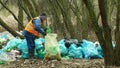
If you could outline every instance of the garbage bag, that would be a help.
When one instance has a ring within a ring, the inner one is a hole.
[[[43,45],[41,43],[40,45],[36,45],[35,48],[35,57],[42,59],[44,58],[45,54],[45,50]]]
[[[73,45],[73,43],[77,45],[78,44],[78,40],[76,39],[65,39],[65,45],[68,49],[72,43]]]
[[[6,46],[1,49],[6,52],[8,51],[11,51],[13,49],[17,48],[17,47],[22,41],[22,40],[18,38],[13,38],[15,39],[12,39],[8,42]]]
[[[99,57],[102,58],[103,58],[103,51],[101,47],[99,42],[97,40],[94,44],[94,45],[97,50],[99,54]]]
[[[0,37],[1,38],[8,39],[7,35],[3,33]]]
[[[17,48],[19,49],[21,54],[21,58],[28,58],[29,57],[28,53],[28,49],[26,40],[25,39],[23,40],[22,41],[18,46]]]
[[[45,30],[47,34],[52,32],[51,28],[48,26],[46,26],[46,30]]]
[[[43,48],[36,51],[36,57],[42,59],[44,59],[46,53],[44,49]]]
[[[35,57],[38,58],[43,59],[45,55],[45,50],[44,46],[45,40],[44,38],[38,38],[40,39],[36,39],[35,42],[35,50],[34,54],[35,52]]]
[[[35,40],[35,45],[37,45],[45,43],[45,39],[43,38],[39,38]]]
[[[58,45],[57,39],[55,38],[57,38],[57,34],[53,33],[49,33],[51,34],[47,34],[45,37],[45,47],[46,53],[45,57],[46,59],[49,58],[61,59],[59,46]]]
[[[63,44],[59,44],[59,47],[61,55],[63,56],[67,55],[68,51],[68,48],[66,48],[64,42]]]
[[[63,57],[62,58],[62,59],[67,60],[71,59],[70,58],[69,56],[65,56]]]
[[[96,48],[99,54],[99,58],[103,58],[103,51],[99,43],[98,46]]]
[[[95,47],[93,42],[86,40],[82,40],[83,43],[81,45],[83,49],[83,54],[85,59],[96,58],[101,58],[101,57],[98,52],[98,51]]]
[[[0,37],[0,49],[4,46],[5,46],[9,39],[8,38],[6,34],[2,33],[2,35]]]
[[[58,44],[65,44],[65,39],[60,39],[62,40],[58,41]]]
[[[74,44],[71,44],[70,48],[69,46],[69,51],[68,56],[72,58],[81,58],[79,59],[83,58],[82,52],[82,48],[81,47],[77,47],[77,45],[73,43]]]
[[[3,52],[5,51],[0,50],[0,61],[15,61],[16,59],[14,55],[12,53],[8,52]]]

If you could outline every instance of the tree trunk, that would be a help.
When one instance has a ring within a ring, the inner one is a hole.
[[[23,36],[19,34],[11,28],[6,24],[5,23],[0,17],[0,25],[3,27],[15,37],[17,37],[17,36],[23,39],[24,37]]]
[[[63,34],[66,34],[65,30],[66,30],[63,23],[62,24],[61,16],[61,12],[59,7],[56,2],[57,1],[47,0],[48,4],[49,6],[50,4],[48,11],[52,14],[51,18],[52,16],[52,23],[51,21],[52,29],[53,31],[58,34],[61,39],[63,37],[64,39],[65,35]],[[50,12],[50,10],[51,10],[51,11]]]
[[[81,13],[82,17],[82,21],[81,25],[82,35],[82,39],[88,39],[88,33],[90,30],[91,32],[91,28],[88,26],[90,22],[89,17],[89,15],[86,8],[83,6],[82,7]],[[83,3],[82,1],[82,5],[85,5]],[[89,30],[89,31],[88,31],[88,30]]]
[[[98,40],[100,43],[103,50],[104,58],[105,65],[107,66],[111,65],[110,66],[114,64],[113,59],[113,55],[112,42],[111,35],[111,31],[107,23],[108,23],[107,14],[106,13],[106,9],[104,5],[105,4],[107,4],[102,0],[100,0],[99,1],[100,14],[101,14],[103,26],[104,32],[102,32],[102,31],[98,24],[97,18],[95,14],[94,8],[92,3],[91,0],[83,0],[83,1],[85,4],[88,10],[90,18],[92,22],[92,26],[97,36]],[[104,2],[102,3],[101,1],[102,1]],[[105,11],[105,15],[104,13]]]
[[[24,28],[20,26],[23,25],[23,13],[22,4],[22,0],[20,1],[18,0],[18,5],[19,9],[18,14],[18,18],[21,23],[20,25],[18,22],[18,29],[19,31],[24,29]]]
[[[115,55],[114,53],[115,57],[115,64],[116,66],[120,66],[120,0],[117,0],[117,12],[116,19],[117,17],[116,22],[115,36],[115,40],[116,44],[115,49]]]
[[[70,38],[75,38],[74,33],[75,35],[74,30],[71,20],[71,14],[69,6],[69,1],[65,0],[56,0],[58,5],[60,8],[62,14],[64,25],[65,23],[65,26],[70,34]]]
[[[108,20],[108,13],[106,12],[110,11],[106,9],[108,8],[107,5],[108,7],[107,0],[98,0],[100,12],[102,20],[103,32],[103,33],[105,40],[106,44],[105,45],[106,47],[104,51],[104,56],[105,60],[104,58],[106,66],[110,66],[114,65],[114,58],[113,53],[112,40],[112,36],[111,38],[112,34],[111,36],[111,30],[108,24],[109,20],[108,22],[109,18]]]
[[[3,4],[1,0],[0,1],[1,5],[9,12],[11,13],[15,20],[19,23],[22,28],[24,28],[24,27],[17,17],[16,17],[14,13]]]
[[[23,2],[23,0],[19,0],[17,1],[22,1],[21,4],[22,4],[21,7],[23,9],[27,16],[27,19],[28,21],[31,20],[32,16],[31,18],[31,15],[28,10],[26,3]]]
[[[70,5],[71,9],[76,17],[76,22],[72,22],[75,23],[74,27],[76,27],[74,31],[74,35],[78,40],[87,39],[88,37],[88,32],[87,29],[88,31],[87,26],[87,21],[89,20],[85,19],[89,17],[86,17],[85,13],[86,15],[86,10],[84,10],[85,6],[84,8],[82,1],[79,1],[73,0],[73,3],[70,3]],[[74,17],[73,15],[72,18]]]
[[[32,18],[36,17],[36,15],[34,7],[32,5],[30,0],[23,0],[23,1],[26,5],[32,17]]]

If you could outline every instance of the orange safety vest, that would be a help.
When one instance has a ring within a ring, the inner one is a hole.
[[[30,22],[26,25],[25,30],[29,32],[38,37],[39,35],[38,31],[35,30],[35,27],[33,23],[32,22],[33,18],[31,21],[30,19]],[[36,19],[35,17],[34,19]]]

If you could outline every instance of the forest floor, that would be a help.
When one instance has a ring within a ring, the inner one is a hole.
[[[20,59],[12,62],[7,62],[4,64],[0,65],[0,68],[105,68],[104,65],[104,60],[102,59],[93,59],[89,60],[81,59],[77,59],[63,60],[59,61],[55,60],[49,61],[45,63],[43,63],[43,61],[39,59],[26,59],[22,60],[24,59]],[[120,67],[107,67],[110,68],[120,68]]]
[[[105,68],[104,65],[104,60],[102,59],[93,59],[89,60],[81,59],[77,59],[63,60],[59,61],[55,60],[49,61],[45,63],[43,63],[43,61],[39,59],[26,59],[22,60],[24,59],[20,59],[12,62],[7,62],[4,64],[0,65],[0,68]],[[120,67],[108,67],[111,68],[120,68]]]
[[[5,62],[4,64],[0,65],[0,68],[104,68],[104,60],[102,59],[93,59],[89,60],[81,59],[76,59],[62,60],[61,61],[53,60],[49,61],[45,63],[43,63],[43,61],[39,59],[21,59],[11,62]]]

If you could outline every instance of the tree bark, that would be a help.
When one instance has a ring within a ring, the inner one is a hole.
[[[108,23],[107,15],[106,10],[107,9],[104,4],[106,4],[103,0],[99,0],[99,4],[100,12],[102,18],[102,22],[103,26],[102,24],[104,31],[104,32],[101,31],[103,30],[99,27],[96,15],[95,14],[94,7],[91,1],[92,0],[83,0],[83,1],[85,4],[88,10],[89,14],[92,24],[92,26],[97,36],[98,40],[100,43],[103,50],[104,57],[104,61],[106,66],[112,66],[114,64],[113,59],[113,55],[112,42],[111,35],[111,31],[107,23]]]
[[[106,45],[105,43],[106,48],[105,49],[107,50],[104,50],[104,54],[105,52],[104,56],[105,60],[104,58],[106,66],[108,66],[112,65],[110,66],[114,65],[114,58],[113,53],[112,40],[112,36],[111,38],[112,34],[111,36],[111,30],[108,24],[109,23],[108,19],[109,21],[108,17],[108,13],[106,12],[110,11],[106,9],[108,8],[107,5],[108,7],[107,0],[98,0],[100,12],[102,20],[103,32],[103,34],[105,39]]]
[[[21,23],[20,25],[18,22],[18,29],[19,31],[24,29],[24,28],[20,26],[23,25],[23,13],[22,4],[22,0],[20,1],[18,0],[18,5],[19,9],[18,14],[18,18]]]
[[[71,14],[69,5],[69,1],[65,0],[56,0],[58,5],[60,8],[62,14],[64,25],[65,23],[65,26],[70,34],[70,38],[75,38],[74,33],[75,35],[74,30],[71,20]]]
[[[19,37],[23,39],[24,37],[16,32],[16,31],[11,28],[6,24],[5,23],[0,17],[0,25],[3,27],[15,37]]]
[[[23,0],[23,1],[26,5],[32,17],[32,18],[36,17],[36,15],[34,7],[32,5],[30,0]]]
[[[12,14],[15,20],[19,23],[22,28],[24,28],[24,27],[17,17],[16,17],[14,13],[3,4],[1,0],[0,1],[1,5]]]
[[[116,18],[116,23],[115,36],[115,40],[116,44],[115,49],[115,55],[114,53],[115,57],[115,64],[116,66],[120,66],[120,0],[117,0],[117,12],[116,16],[117,20]]]

